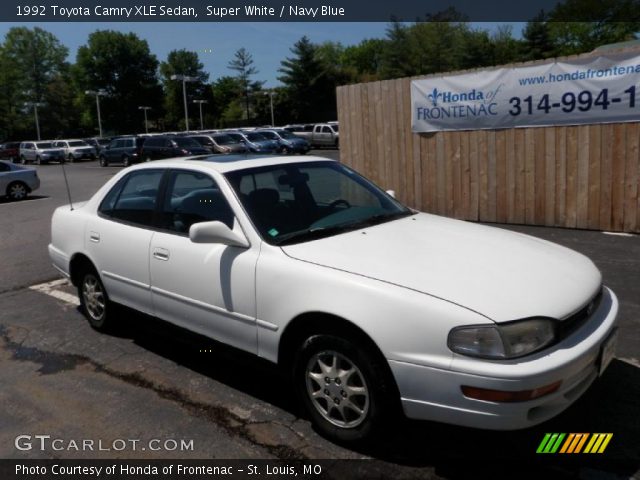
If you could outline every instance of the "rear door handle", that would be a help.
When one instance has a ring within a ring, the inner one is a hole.
[[[154,248],[153,253],[153,257],[159,260],[166,261],[168,261],[170,257],[169,252],[169,251],[163,248]]]
[[[100,235],[98,232],[90,231],[89,237],[91,242],[98,243],[100,242]]]

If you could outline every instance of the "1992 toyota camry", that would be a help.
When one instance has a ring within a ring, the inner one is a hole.
[[[582,395],[613,358],[618,302],[612,291],[602,285],[601,273],[587,257],[563,247],[517,233],[412,211],[345,165],[324,158],[211,156],[149,163],[122,170],[83,205],[60,207],[54,212],[49,253],[55,267],[77,286],[83,309],[92,327],[102,331],[113,325],[113,302],[133,308],[275,362],[291,371],[293,382],[313,422],[325,435],[344,442],[365,440],[375,434],[396,409],[409,417],[490,429],[515,429],[531,426],[555,416]]]

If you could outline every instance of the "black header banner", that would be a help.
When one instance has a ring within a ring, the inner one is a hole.
[[[8,22],[268,22],[388,22],[393,19],[409,22],[418,21],[446,21],[456,19],[475,22],[524,22],[532,19],[542,10],[549,12],[558,4],[560,0],[537,0],[525,2],[510,0],[318,0],[177,0],[140,1],[122,0],[41,0],[35,1],[3,0],[0,5],[0,21]],[[619,16],[609,10],[606,21],[633,21],[628,16],[628,11],[640,11],[640,0],[613,0],[620,3]],[[570,21],[598,21],[597,13],[589,9],[583,9],[578,12],[573,12]]]

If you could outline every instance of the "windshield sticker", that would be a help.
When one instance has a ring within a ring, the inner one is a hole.
[[[273,228],[269,230],[268,233],[271,237],[275,237],[277,236],[279,232],[274,228]]]

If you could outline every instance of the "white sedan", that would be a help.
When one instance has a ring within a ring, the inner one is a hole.
[[[26,167],[6,161],[0,161],[0,196],[5,196],[12,200],[21,200],[27,197],[33,191],[40,187],[40,181],[35,168]]]
[[[113,325],[112,303],[122,304],[275,362],[291,372],[293,385],[313,422],[325,435],[343,442],[360,441],[378,434],[397,411],[409,417],[491,429],[522,429],[554,417],[581,396],[606,367],[614,354],[618,303],[614,293],[603,285],[600,272],[588,258],[561,246],[517,233],[412,211],[345,165],[319,157],[278,157],[212,156],[181,160],[168,160],[134,166],[115,176],[85,204],[56,209],[52,221],[52,241],[48,248],[54,266],[77,286],[83,309],[92,327],[104,331]]]

